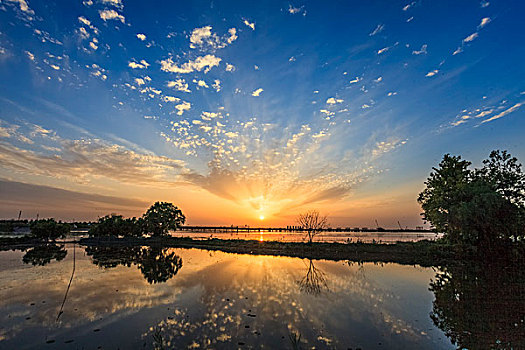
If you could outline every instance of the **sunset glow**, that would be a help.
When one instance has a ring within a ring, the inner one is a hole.
[[[461,154],[475,162],[485,158],[492,149],[508,149],[513,155],[525,160],[525,114],[524,57],[523,2],[478,2],[378,2],[313,3],[206,1],[149,3],[117,0],[113,1],[4,1],[0,13],[0,124],[0,217],[13,218],[22,210],[22,218],[92,219],[114,212],[136,217],[157,200],[170,201],[182,209],[191,225],[268,225],[292,225],[297,214],[314,208],[328,215],[331,225],[345,227],[382,225],[388,227],[423,225],[416,198],[428,173],[445,153]]]

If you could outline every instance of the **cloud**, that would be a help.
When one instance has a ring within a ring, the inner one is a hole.
[[[102,2],[103,4],[113,6],[117,8],[122,9],[123,7],[122,1],[120,0],[102,0]]]
[[[7,0],[8,3],[13,3],[18,5],[18,9],[23,12],[27,15],[34,15],[34,11],[30,8],[25,0]],[[32,17],[28,17],[28,19],[32,20]]]
[[[199,87],[209,88],[207,87],[209,87],[204,80],[194,80],[194,82],[196,82]]]
[[[168,81],[167,85],[169,88],[173,88],[177,90],[178,91],[186,92],[190,93],[189,86],[185,81],[184,79],[178,79],[174,81]]]
[[[483,124],[484,123],[490,122],[503,117],[515,111],[521,107],[524,103],[522,102],[518,103],[507,109],[492,117],[482,121],[481,123]]]
[[[243,22],[245,25],[249,27],[253,30],[255,30],[255,22],[251,23],[248,20],[244,19]]]
[[[301,14],[304,16],[306,16],[306,11],[304,6],[299,7],[295,7],[290,4],[288,9],[288,13],[293,14]]]
[[[169,95],[165,96],[164,95],[163,100],[166,102],[176,102],[180,101],[180,99],[176,97],[172,96],[167,96]]]
[[[72,182],[89,183],[93,178],[103,177],[126,183],[143,184],[162,184],[173,183],[183,168],[184,162],[166,157],[140,153],[130,150],[123,146],[98,139],[85,139],[75,140],[62,138],[48,130],[38,127],[41,130],[46,130],[45,134],[34,134],[33,138],[38,137],[46,137],[46,142],[51,142],[58,151],[51,154],[47,152],[42,152],[29,148],[21,148],[0,140],[0,163],[3,168],[26,174],[66,179]]]
[[[415,50],[411,53],[415,55],[427,54],[427,44],[426,44],[422,45],[422,46],[420,50]]]
[[[222,60],[222,59],[213,55],[198,56],[194,61],[190,60],[180,66],[174,63],[171,57],[167,59],[161,61],[161,70],[167,72],[179,73],[184,74],[190,73],[194,71],[200,71],[204,70],[205,73],[209,72],[213,67],[217,67]]]
[[[212,86],[215,90],[216,92],[220,92],[221,90],[221,81],[217,79],[216,79],[212,85]]]
[[[476,39],[479,35],[477,32],[474,33],[468,36],[464,39],[463,38],[463,42],[471,42]]]
[[[256,90],[252,92],[252,96],[256,97],[260,96],[260,95],[264,90],[261,88],[260,88],[256,89]]]
[[[229,72],[232,72],[236,70],[234,69],[236,69],[234,65],[227,63],[226,62],[226,66],[225,70]]]
[[[490,4],[490,2],[486,0],[482,0],[480,3],[480,6],[483,8],[488,7]]]
[[[348,83],[352,84],[357,83],[362,80],[360,77],[356,77]]]
[[[26,214],[31,212],[40,213],[41,217],[45,217],[49,216],[61,219],[60,215],[68,215],[69,217],[62,219],[94,219],[98,215],[104,215],[110,212],[116,212],[129,216],[135,216],[137,212],[142,212],[150,203],[137,199],[125,198],[73,191],[52,187],[6,180],[0,180],[0,191],[3,197],[2,205],[0,203],[0,215],[7,216],[12,212],[12,208],[23,208]],[[48,203],[53,203],[52,208]],[[71,203],[76,203],[72,207]]]
[[[116,11],[115,10],[111,10],[105,9],[107,10],[103,10],[99,11],[100,18],[104,20],[104,21],[111,20],[119,20],[123,23],[125,23],[125,18]]]
[[[385,47],[377,51],[378,56],[379,55],[389,50],[390,50],[391,47]]]
[[[228,31],[229,37],[228,35],[221,37],[214,33],[212,33],[212,26],[206,26],[199,28],[195,28],[192,32],[190,36],[190,48],[213,49],[215,50],[223,48],[232,43],[238,38],[236,28],[230,28]]]
[[[458,47],[453,53],[453,55],[456,55],[463,52],[463,47]]]
[[[146,35],[144,34],[139,33],[137,34],[136,35],[136,36],[139,40],[144,41],[146,40]]]
[[[134,61],[130,61],[128,64],[129,67],[133,69],[145,69],[150,65],[147,61],[143,60],[141,60],[140,63],[138,63]]]
[[[383,24],[379,24],[370,34],[369,32],[369,36],[373,36],[383,31],[385,27]]]
[[[327,105],[328,104],[332,104],[341,103],[344,101],[341,99],[337,99],[333,97],[331,97],[326,100]]]
[[[480,29],[487,25],[487,24],[491,22],[491,19],[488,17],[486,17],[482,19],[480,25],[477,27]]]
[[[191,103],[184,101],[182,103],[175,106],[175,110],[176,108],[178,110],[177,115],[183,115],[184,112],[190,110],[191,108]]]
[[[429,72],[424,76],[428,77],[431,77],[436,75],[439,71],[440,70],[434,70]]]

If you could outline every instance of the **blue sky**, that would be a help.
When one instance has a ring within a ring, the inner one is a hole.
[[[7,218],[21,206],[30,216],[37,212],[64,218],[93,218],[114,207],[128,215],[137,214],[150,202],[159,199],[177,202],[196,223],[244,223],[263,215],[276,224],[287,222],[299,211],[315,207],[330,214],[334,225],[372,225],[374,217],[391,226],[400,218],[409,225],[421,224],[416,198],[431,167],[436,165],[444,153],[460,154],[477,164],[493,149],[507,149],[521,160],[525,159],[524,127],[525,95],[523,57],[525,53],[524,4],[519,1],[436,1],[230,2],[226,1],[148,2],[118,0],[52,1],[2,0],[0,6],[0,177],[11,195],[0,207],[0,214]],[[54,200],[49,188],[78,194],[101,195],[99,203],[90,197],[72,210],[63,191]],[[36,205],[28,199],[44,190],[49,201]]]

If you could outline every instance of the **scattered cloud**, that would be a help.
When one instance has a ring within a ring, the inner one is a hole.
[[[212,26],[207,26],[199,28],[195,28],[192,32],[190,36],[190,48],[213,49],[219,49],[223,48],[232,43],[238,38],[236,28],[230,28],[228,31],[228,35],[221,37],[214,33],[212,33]]]
[[[483,124],[484,123],[490,122],[503,117],[515,111],[521,107],[524,103],[522,102],[518,102],[520,103],[517,103],[511,107],[487,119],[482,121],[481,123]]]
[[[212,86],[215,90],[216,92],[220,92],[221,90],[221,81],[217,79],[216,79],[212,85]]]
[[[385,27],[383,24],[379,24],[370,34],[369,32],[369,36],[373,36],[383,31]]]
[[[236,68],[235,67],[233,64],[226,63],[226,68],[224,69],[228,72],[231,72],[235,71]]]
[[[356,77],[349,82],[351,84],[357,83],[363,79],[359,77]]]
[[[391,49],[391,47],[385,47],[377,51],[378,56],[379,55],[382,54],[387,51]]]
[[[464,39],[463,38],[463,42],[471,42],[476,39],[479,35],[477,32],[474,33],[468,36]]]
[[[134,61],[130,61],[128,64],[129,67],[133,69],[146,69],[150,65],[147,61],[143,60],[141,60],[140,63],[138,63]]]
[[[191,103],[184,101],[182,103],[175,106],[175,110],[176,108],[178,110],[177,115],[183,115],[184,112],[190,110],[191,108]]]
[[[433,70],[429,72],[424,76],[428,77],[431,77],[436,75],[439,71],[440,70]]]
[[[422,45],[420,50],[414,50],[412,53],[412,54],[417,55],[427,54],[427,44],[424,44]]]
[[[256,89],[256,90],[252,92],[252,96],[256,97],[260,96],[260,95],[264,90],[261,88],[260,88]]]
[[[383,77],[381,76],[373,80],[375,83],[378,83],[382,81],[383,79]]]
[[[99,11],[100,18],[104,20],[104,21],[111,20],[119,20],[123,23],[125,23],[125,19],[123,15],[119,14],[118,12],[114,10],[110,10],[106,9],[107,10],[103,10]]]
[[[186,74],[195,71],[200,71],[204,70],[205,73],[209,72],[213,67],[217,67],[222,60],[222,59],[213,55],[209,55],[201,56],[197,57],[194,61],[190,60],[180,66],[174,63],[171,57],[167,59],[161,61],[161,70],[167,72]]]
[[[102,2],[103,4],[113,6],[118,8],[121,9],[123,8],[123,5],[121,0],[102,0]]]
[[[326,100],[327,105],[328,104],[332,104],[341,103],[344,101],[341,99],[337,99],[333,97],[331,97]]]
[[[136,35],[136,36],[139,40],[144,41],[146,40],[146,35],[144,34],[139,33],[137,34]]]
[[[490,4],[490,2],[486,0],[482,0],[480,3],[480,6],[483,8],[488,7]]]
[[[245,25],[249,27],[253,30],[255,30],[255,22],[250,23],[247,19],[244,19],[243,22]]]
[[[288,9],[288,13],[293,14],[301,14],[304,16],[306,16],[306,13],[305,6],[297,7],[295,7],[290,4]]]
[[[189,86],[185,81],[185,80],[181,78],[174,81],[168,81],[167,85],[169,88],[173,88],[177,90],[178,91],[186,92],[190,93]]]
[[[487,24],[491,22],[491,19],[488,17],[486,17],[482,19],[480,25],[477,27],[480,29],[487,25]]]

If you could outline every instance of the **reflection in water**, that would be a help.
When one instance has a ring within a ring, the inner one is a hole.
[[[309,259],[309,264],[308,269],[306,274],[298,283],[302,292],[316,296],[321,294],[324,289],[328,290],[328,286],[326,276],[324,272],[315,267],[312,259]]]
[[[53,260],[60,261],[66,257],[67,253],[63,245],[52,244],[50,243],[48,244],[38,245],[28,250],[22,259],[25,264],[31,264],[35,266],[44,266],[48,264]]]
[[[464,264],[451,266],[443,269],[430,284],[430,289],[435,295],[431,317],[434,322],[460,349],[525,349],[525,275],[524,266],[493,264],[484,264]]]
[[[105,268],[113,268],[120,265],[129,267],[134,264],[141,272],[144,277],[150,284],[166,282],[177,274],[182,266],[182,259],[172,251],[166,248],[154,247],[146,247],[120,246],[116,247],[93,246],[85,248],[87,255],[91,256],[95,265]]]

